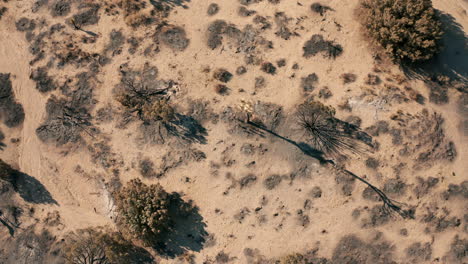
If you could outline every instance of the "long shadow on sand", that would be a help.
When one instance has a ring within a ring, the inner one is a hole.
[[[411,78],[421,79],[425,80],[436,75],[442,74],[447,76],[454,80],[464,83],[468,83],[468,38],[460,24],[456,22],[454,17],[451,15],[440,11],[439,16],[443,25],[444,32],[443,41],[443,51],[431,60],[423,63],[404,66],[403,68],[407,76]]]
[[[314,148],[308,144],[303,142],[297,142],[288,138],[282,136],[273,131],[268,129],[261,125],[257,124],[253,122],[248,122],[249,125],[256,129],[267,133],[285,141],[297,147],[306,155],[316,159],[324,166],[328,166],[363,183],[369,187],[378,195],[380,199],[383,203],[383,208],[385,212],[389,214],[396,213],[404,218],[413,218],[414,211],[408,210],[404,210],[401,206],[403,205],[391,199],[382,191],[377,187],[372,184],[365,179],[342,167],[333,160],[329,160],[324,157],[324,153]]]
[[[174,135],[192,143],[206,144],[207,130],[196,120],[192,117],[180,114],[176,114],[176,119],[169,124],[169,131]]]
[[[206,225],[203,221],[203,217],[200,215],[198,207],[194,206],[191,202],[185,202],[178,193],[171,193],[171,201],[169,209],[169,213],[172,220],[172,224],[170,230],[161,235],[161,242],[156,245],[155,248],[161,255],[173,258],[182,254],[188,250],[198,252],[202,250],[205,238],[208,234],[205,229]]]
[[[40,204],[59,204],[52,197],[50,193],[43,184],[33,177],[21,172],[16,172],[16,178],[14,184],[15,189],[22,198],[26,201],[31,203]]]

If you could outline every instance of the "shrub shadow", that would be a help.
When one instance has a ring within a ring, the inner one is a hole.
[[[139,263],[144,264],[155,263],[154,259],[150,253],[142,247],[134,246],[131,249],[130,253],[129,251],[129,259],[131,259],[132,263]]]
[[[198,207],[194,206],[191,201],[189,202],[185,202],[178,193],[171,193],[171,200],[169,208],[169,213],[172,220],[171,227],[168,231],[162,234],[160,242],[156,245],[155,249],[160,254],[167,257],[173,258],[182,254],[188,250],[198,252],[200,252],[204,246],[205,238],[208,234],[205,229],[206,225],[203,221],[203,217],[200,215]]]
[[[176,119],[170,123],[169,128],[172,134],[183,139],[188,141],[192,143],[206,144],[206,140],[207,132],[205,128],[195,119],[192,117],[180,114],[176,114]]]
[[[184,3],[190,2],[190,0],[150,0],[150,2],[155,8],[159,10],[162,9],[171,9],[178,6],[185,8],[183,9],[188,9],[188,6]]]
[[[408,77],[419,79],[426,79],[436,75],[441,74],[448,76],[453,80],[459,81],[463,83],[468,83],[468,38],[464,31],[462,26],[455,19],[452,15],[443,12],[439,12],[439,16],[445,33],[444,33],[442,41],[443,45],[443,50],[432,59],[426,62],[403,66],[403,69]]]
[[[22,198],[26,201],[31,203],[40,204],[54,204],[58,205],[57,201],[54,200],[49,192],[42,183],[33,177],[21,172],[16,172],[16,175],[14,185],[15,189]]]
[[[3,142],[3,141],[5,138],[5,136],[1,130],[0,131],[0,151],[4,149],[6,146]]]

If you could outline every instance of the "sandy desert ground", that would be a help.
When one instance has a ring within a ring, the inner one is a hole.
[[[2,0],[0,6],[0,87],[11,85],[14,99],[24,110],[24,121],[9,120],[7,109],[0,113],[0,158],[21,172],[18,191],[4,184],[0,187],[0,263],[62,263],[59,247],[69,232],[88,227],[106,226],[115,230],[115,215],[111,192],[131,179],[139,178],[146,183],[160,183],[168,192],[178,192],[185,202],[191,201],[198,209],[181,220],[164,252],[146,248],[156,263],[270,263],[290,253],[307,254],[314,263],[468,263],[468,81],[468,2],[464,0],[433,0],[434,7],[440,11],[445,31],[443,53],[422,73],[409,73],[398,66],[379,58],[363,36],[354,12],[358,0],[321,0],[322,4],[331,7],[321,14],[311,11],[312,0],[251,1],[243,0],[197,0],[137,1],[145,4],[139,11],[122,9],[111,0],[94,1],[82,0]],[[337,118],[358,127],[368,137],[360,152],[345,152],[338,156],[315,155],[304,150],[306,140],[294,120],[296,106],[311,97],[335,108]],[[136,85],[165,87],[179,118],[171,133],[146,124],[124,111],[114,95],[127,84],[124,77],[133,74]],[[381,200],[365,185],[324,161],[333,158],[339,165],[372,183],[412,213],[412,219],[383,211]],[[341,46],[342,54],[333,58],[317,54],[305,54],[304,46],[315,34]],[[240,122],[237,114],[244,105],[252,106],[252,117],[265,127],[257,127]],[[450,76],[454,82],[429,80],[423,76],[434,72]],[[60,123],[66,118],[77,125],[69,128]],[[349,81],[343,81],[343,74],[348,74]]]

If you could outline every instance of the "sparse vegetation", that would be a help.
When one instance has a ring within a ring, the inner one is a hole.
[[[169,195],[159,184],[147,185],[143,183],[138,179],[133,179],[125,186],[114,194],[114,198],[116,206],[116,210],[119,216],[116,223],[125,234],[136,239],[139,239],[148,245],[152,245],[160,239],[161,233],[169,229],[170,219],[168,211],[170,199]]]
[[[190,0],[0,0],[0,24],[14,31],[0,41],[4,72],[0,79],[0,263],[122,264],[177,263],[232,263],[273,264],[348,263],[379,264],[409,262],[467,263],[468,214],[459,208],[468,198],[468,181],[463,178],[464,133],[468,131],[467,104],[463,83],[466,34],[459,6],[433,0],[435,11],[428,0],[285,1],[271,0],[194,1]],[[352,16],[358,14],[371,44],[372,53],[362,57],[362,48]],[[438,54],[432,44],[443,22],[443,42],[451,48]],[[425,61],[433,48],[435,60]],[[419,231],[425,239],[413,240]],[[110,227],[96,227],[114,220]],[[436,19],[434,26],[427,21]]]
[[[430,59],[440,51],[440,41],[442,37],[442,27],[431,0],[362,0],[360,4],[358,12],[360,20],[366,32],[374,43],[382,47],[389,56],[396,61],[406,61],[411,62],[422,61]]]

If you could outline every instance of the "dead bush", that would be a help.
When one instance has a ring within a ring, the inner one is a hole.
[[[381,236],[377,236],[372,240],[367,242],[362,240],[354,234],[348,235],[341,238],[339,242],[334,249],[332,258],[330,263],[351,263],[374,264],[381,264],[396,263],[393,259],[394,256],[395,246],[388,242],[383,240]]]
[[[52,16],[55,17],[61,16],[65,16],[69,14],[71,10],[71,5],[69,1],[65,0],[55,0],[50,7],[50,11]]]
[[[173,107],[169,104],[167,100],[158,100],[154,102],[150,104],[150,103],[145,104],[142,108],[142,119],[150,122],[153,121],[161,121],[165,123],[167,123],[171,121],[175,118],[175,112]]]
[[[248,9],[244,6],[240,6],[238,10],[238,12],[239,16],[246,17],[248,17],[253,15],[257,12],[254,10],[250,10]]]
[[[301,85],[303,89],[304,92],[312,92],[315,88],[316,84],[317,84],[319,79],[317,75],[315,73],[311,73],[313,74],[310,74],[306,77],[301,78]]]
[[[177,26],[169,26],[164,28],[160,34],[160,38],[163,43],[167,46],[174,50],[178,51],[182,51],[186,49],[188,46],[190,41],[189,40],[186,35],[186,34],[185,30],[181,27]]]
[[[356,81],[357,77],[355,74],[351,73],[344,73],[340,75],[341,80],[342,78],[343,84],[347,84],[352,83]]]
[[[58,146],[69,143],[76,143],[82,140],[81,132],[85,132],[90,133],[91,120],[91,116],[85,106],[78,107],[74,105],[78,101],[70,101],[74,99],[68,100],[64,98],[58,98],[52,95],[46,103],[46,111],[47,115],[46,119],[36,130],[36,134],[42,142],[55,142]]]
[[[145,158],[145,159],[139,161],[139,169],[140,173],[143,177],[148,178],[156,177],[159,175],[155,172],[154,168],[154,164],[149,158]]]
[[[222,69],[218,69],[214,72],[213,76],[215,79],[225,83],[229,82],[232,78],[233,76],[230,72],[225,69],[224,69],[220,68]]]
[[[336,43],[332,41],[324,40],[323,35],[315,34],[304,44],[303,49],[304,52],[303,55],[305,58],[309,58],[318,54],[318,53],[322,53],[326,58],[335,58],[341,55],[343,51],[342,45]]]
[[[16,27],[18,31],[31,31],[35,29],[36,25],[35,21],[33,19],[29,19],[25,17],[21,18],[16,22]]]
[[[75,26],[76,27],[80,28],[83,26],[94,25],[98,23],[100,19],[99,13],[100,5],[96,3],[83,3],[78,6],[78,7],[81,11],[73,16],[71,21]]]
[[[450,249],[443,258],[443,261],[449,263],[461,263],[459,264],[465,263],[468,257],[468,239],[462,237],[460,239],[459,235],[455,235],[452,242],[450,246]]]
[[[68,235],[65,240],[65,244],[63,250],[66,261],[70,264],[112,264],[141,263],[153,263],[151,255],[143,249],[133,245],[131,242],[125,240],[120,233],[112,232],[106,232],[103,230],[96,228],[79,229],[75,232]]]
[[[229,88],[225,85],[221,84],[217,84],[214,89],[217,94],[223,95],[227,95],[229,92]]]
[[[46,67],[41,67],[32,71],[30,78],[31,79],[36,82],[36,88],[39,92],[44,93],[55,90],[57,87],[53,79],[49,76],[48,75]]]
[[[212,16],[218,13],[220,8],[219,9],[219,5],[215,3],[211,3],[208,8],[207,10],[207,14],[210,16]]]
[[[441,23],[432,4],[432,0],[362,0],[358,8],[358,15],[365,31],[374,44],[381,46],[390,57],[396,61],[407,61],[411,62],[428,60],[440,51],[440,41],[443,35]]]
[[[2,17],[7,11],[9,9],[6,7],[0,7],[0,21]]]
[[[262,64],[261,69],[263,72],[273,75],[276,73],[276,68],[273,64],[269,62],[266,62]]]
[[[128,68],[127,64],[121,65],[121,83],[116,86],[114,98],[123,106],[128,113],[136,113],[139,119],[147,123],[161,122],[166,123],[172,121],[175,117],[175,110],[169,102],[169,98],[167,94],[169,90],[173,85],[172,81],[167,82],[157,79],[158,69],[150,64],[146,63],[141,71],[136,71]]]
[[[15,127],[23,123],[25,115],[24,110],[21,104],[17,103],[14,96],[12,85],[10,78],[10,74],[4,74],[0,73],[0,119],[3,120],[4,124],[9,127]]]
[[[328,6],[324,5],[320,3],[313,3],[311,6],[311,10],[316,13],[320,14],[322,16],[328,11],[333,11],[333,9]]]

